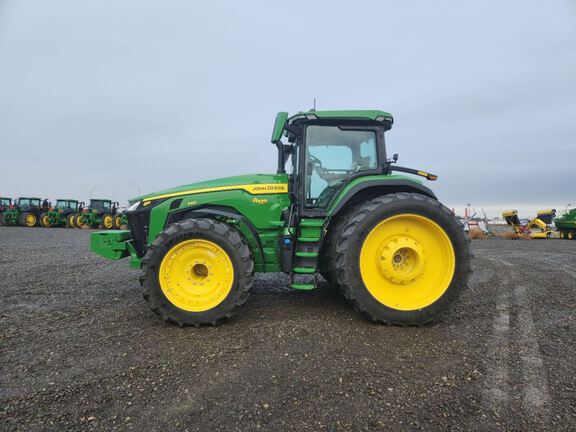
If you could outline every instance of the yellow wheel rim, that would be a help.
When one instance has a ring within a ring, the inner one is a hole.
[[[455,270],[455,254],[451,241],[443,229],[433,221],[425,217],[412,214],[401,214],[384,220],[369,233],[363,244],[360,255],[360,270],[363,281],[367,289],[374,298],[387,307],[405,311],[421,309],[432,304],[443,295],[451,283]]]
[[[214,243],[203,239],[190,239],[177,244],[168,251],[161,262],[159,276],[159,281],[162,291],[168,300],[175,306],[181,309],[192,312],[200,312],[209,310],[217,306],[225,300],[231,291],[234,280],[234,270],[232,262],[228,255],[221,247]]]
[[[77,227],[82,228],[84,225],[83,216],[81,216],[77,218],[76,222],[76,226],[79,226]]]
[[[113,226],[113,217],[108,215],[109,216],[105,216],[103,220],[103,226],[107,229],[111,229]]]
[[[574,237],[574,235],[572,231],[569,231],[567,236],[568,238],[568,239],[572,240]]]
[[[43,225],[46,226],[46,227],[50,225],[50,220],[48,216],[44,216],[42,219]]]
[[[26,214],[25,222],[28,227],[31,227],[35,225],[37,220],[35,215],[31,213],[27,215]]]

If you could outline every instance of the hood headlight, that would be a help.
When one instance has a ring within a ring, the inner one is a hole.
[[[141,201],[138,201],[132,204],[128,207],[127,207],[126,211],[128,212],[135,211],[138,207],[140,205]]]

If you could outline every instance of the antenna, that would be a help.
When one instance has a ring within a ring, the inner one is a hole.
[[[130,181],[126,180],[125,181],[126,183],[136,188],[138,191],[139,196],[141,196],[142,195],[140,186]]]
[[[95,190],[99,188],[99,186],[94,186],[90,191],[90,199],[92,199],[92,195],[94,191]]]
[[[313,101],[313,109],[310,111],[316,111],[316,99],[314,96]]]

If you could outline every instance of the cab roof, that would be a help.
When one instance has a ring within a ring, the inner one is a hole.
[[[288,118],[288,122],[291,123],[295,120],[302,118],[305,118],[310,120],[315,119],[344,119],[355,120],[392,121],[392,116],[390,113],[379,110],[344,110],[318,111],[313,110],[305,112],[300,112]]]
[[[387,129],[390,129],[393,123],[393,118],[391,114],[387,112],[379,110],[339,110],[323,111],[309,110],[311,111],[302,112],[289,116],[289,112],[279,112],[276,117],[271,142],[275,144],[279,143],[285,130],[285,126],[299,120],[346,120],[369,121],[381,122],[386,123]]]

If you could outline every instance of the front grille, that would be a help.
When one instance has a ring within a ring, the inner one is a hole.
[[[131,212],[127,212],[128,225],[130,229],[133,240],[134,246],[140,258],[143,257],[146,250],[150,215],[150,209],[147,208]]]

